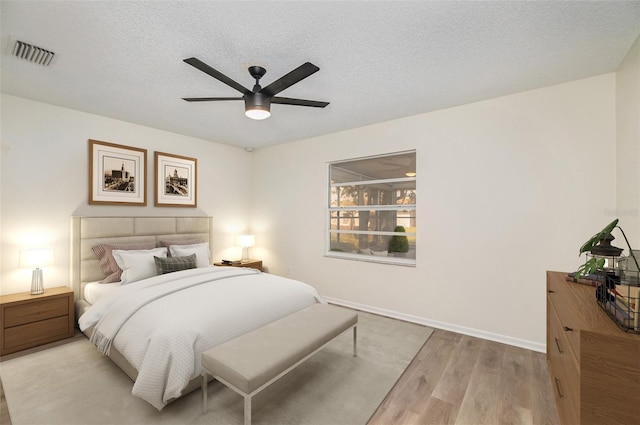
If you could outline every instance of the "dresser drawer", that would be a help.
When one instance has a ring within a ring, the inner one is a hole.
[[[579,360],[580,346],[580,331],[587,325],[581,314],[577,314],[582,310],[588,310],[592,309],[595,303],[595,288],[593,288],[594,296],[593,300],[573,297],[571,292],[557,293],[549,293],[547,306],[550,311],[549,314],[550,325],[556,327],[555,331],[566,339],[565,344]]]
[[[7,306],[4,310],[4,327],[7,328],[62,316],[68,316],[69,312],[69,307],[70,297],[60,297],[48,299],[41,299],[33,302],[17,305]]]
[[[548,331],[549,335],[548,346],[548,350],[554,351],[564,356],[571,356],[576,363],[579,363],[580,353],[580,335],[579,330],[568,326],[561,318],[554,303],[548,303],[549,313],[549,322]]]
[[[4,350],[8,352],[16,351],[54,341],[73,335],[73,330],[70,326],[69,315],[63,316],[22,325],[9,328],[4,330]]]
[[[576,361],[570,353],[561,354],[555,350],[550,350],[549,361],[549,369],[551,377],[551,382],[555,396],[562,425],[572,425],[580,423],[580,378]]]

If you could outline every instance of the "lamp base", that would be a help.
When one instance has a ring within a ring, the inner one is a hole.
[[[248,247],[243,247],[243,249],[241,263],[245,263],[250,261],[249,256],[249,251]]]
[[[42,269],[37,268],[32,271],[31,294],[36,295],[44,293],[43,280],[43,276]]]

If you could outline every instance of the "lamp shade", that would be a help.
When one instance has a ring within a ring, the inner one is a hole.
[[[19,267],[24,268],[39,268],[53,264],[53,250],[50,248],[29,248],[20,250]]]
[[[246,248],[251,247],[255,245],[255,236],[253,235],[237,235],[236,238],[236,244],[241,247]]]

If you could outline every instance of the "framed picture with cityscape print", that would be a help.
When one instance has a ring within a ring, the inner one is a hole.
[[[146,206],[147,202],[146,191],[147,156],[147,150],[143,149],[94,140],[89,140],[89,204]]]
[[[155,151],[155,206],[182,207],[197,207],[197,159]]]

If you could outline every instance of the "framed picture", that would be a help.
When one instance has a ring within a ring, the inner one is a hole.
[[[155,152],[155,206],[188,207],[197,207],[197,159],[160,152]]]
[[[89,204],[123,205],[146,206],[147,202],[146,193],[147,150],[94,140],[89,140]]]

